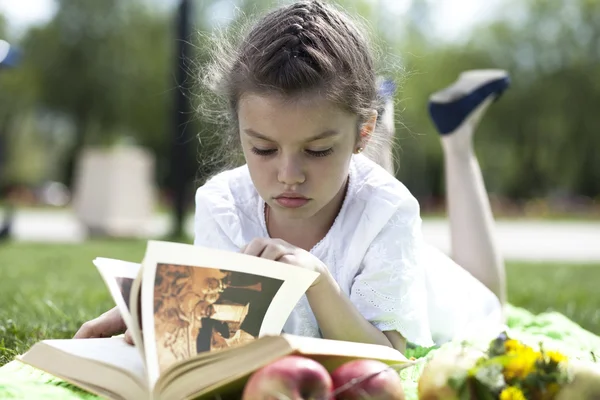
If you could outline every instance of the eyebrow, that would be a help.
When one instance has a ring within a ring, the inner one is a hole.
[[[340,134],[338,131],[330,129],[323,132],[307,139],[306,142],[310,142],[327,138],[333,136]],[[266,141],[275,142],[275,140],[255,131],[250,128],[248,128],[243,131],[249,136]]]

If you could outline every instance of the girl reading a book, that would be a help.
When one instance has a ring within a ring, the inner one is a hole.
[[[447,191],[452,238],[453,259],[423,242],[418,202],[392,172],[373,161],[391,153],[390,143],[382,143],[382,97],[379,93],[374,58],[364,33],[346,14],[320,1],[302,1],[273,10],[256,23],[229,54],[215,54],[213,66],[202,75],[206,83],[223,99],[228,111],[229,132],[241,148],[246,164],[215,175],[196,191],[195,244],[243,253],[317,271],[319,276],[295,308],[284,328],[285,333],[385,345],[404,350],[407,342],[427,347],[454,339],[478,323],[501,325],[504,296],[504,268],[492,241],[492,218],[479,167],[470,140],[481,115],[507,85],[507,77],[498,70],[465,74],[452,86],[431,97],[430,111],[441,137],[445,160]],[[111,336],[125,329],[116,308],[82,326],[76,337]],[[228,47],[219,42],[219,49],[227,51]]]

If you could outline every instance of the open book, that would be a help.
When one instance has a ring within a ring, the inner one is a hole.
[[[245,383],[253,372],[286,355],[301,354],[319,361],[330,371],[343,363],[356,358],[378,359],[392,365],[408,361],[401,353],[389,347],[295,336],[282,333],[285,323],[297,303],[317,277],[317,273],[293,266],[246,255],[184,244],[149,241],[142,264],[102,258],[93,261],[106,284],[133,338],[134,346],[127,344],[121,335],[111,338],[46,340],[36,344],[18,359],[100,396],[112,399],[238,398]]]

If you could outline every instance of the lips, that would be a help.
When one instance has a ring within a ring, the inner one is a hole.
[[[303,206],[311,200],[299,194],[295,193],[285,193],[276,197],[275,200],[280,206],[287,208],[298,208]]]

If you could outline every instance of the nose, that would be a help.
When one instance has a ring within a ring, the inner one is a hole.
[[[281,157],[281,162],[279,166],[278,173],[278,178],[279,182],[290,186],[303,183],[305,180],[305,175],[304,171],[303,162],[297,156],[291,155],[285,156],[285,155]]]

